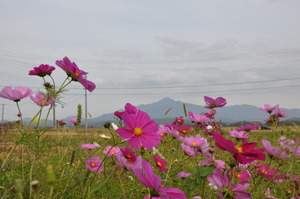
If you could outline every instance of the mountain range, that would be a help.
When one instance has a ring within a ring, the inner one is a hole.
[[[136,107],[149,114],[152,119],[159,123],[168,122],[172,122],[176,117],[183,116],[184,118],[184,104],[187,114],[188,112],[199,113],[208,112],[210,111],[202,106],[189,103],[185,103],[180,101],[176,101],[170,98],[163,98],[162,100],[149,104],[143,104]],[[257,121],[264,123],[263,120],[267,118],[268,114],[257,107],[252,105],[235,105],[231,106],[225,106],[221,108],[216,108],[217,112],[215,117],[217,121],[221,121],[224,123],[233,123],[243,121],[250,121],[248,122]],[[89,127],[90,125],[97,126],[101,125],[105,122],[110,121],[112,122],[115,121],[115,117],[113,113],[108,113],[95,118],[88,119]],[[300,109],[291,109],[279,108],[288,114],[288,119],[300,120]]]
[[[156,102],[150,104],[146,104],[138,105],[137,108],[149,114],[152,120],[156,121],[159,125],[165,122],[170,123],[177,117],[183,116],[185,119],[184,108],[185,105],[186,112],[201,113],[208,112],[210,111],[202,106],[189,103],[185,103],[180,101],[176,101],[170,98],[164,98]],[[225,124],[230,124],[245,121],[249,122],[256,121],[260,121],[261,123],[265,123],[264,121],[268,116],[268,114],[257,107],[252,105],[245,105],[241,105],[225,106],[221,108],[216,108],[217,112],[215,119]],[[92,128],[95,127],[102,127],[105,122],[115,122],[116,118],[113,113],[108,113],[97,117],[88,119],[88,127]],[[279,108],[288,114],[288,118],[282,120],[300,120],[300,109],[293,109]],[[77,117],[75,116],[71,116],[63,119],[67,124],[67,126],[72,125],[67,121],[71,118]],[[50,119],[47,123],[47,126],[52,126],[53,123]],[[30,121],[30,118],[24,119],[25,123]],[[81,126],[84,126],[84,122],[83,122]],[[123,111],[122,109],[117,111]]]

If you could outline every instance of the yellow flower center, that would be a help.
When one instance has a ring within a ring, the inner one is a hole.
[[[91,168],[92,167],[95,167],[97,165],[94,163],[90,163]]]
[[[143,131],[142,130],[140,127],[136,127],[133,132],[134,134],[138,136],[142,134]]]
[[[45,100],[42,100],[38,101],[39,104],[44,105],[46,101]]]
[[[163,137],[164,135],[164,133],[161,133],[160,136]]]
[[[192,145],[195,146],[198,144],[195,142],[193,142]]]
[[[241,146],[235,146],[235,147],[238,151],[238,153],[242,153],[243,151]]]
[[[181,131],[185,134],[188,132],[185,130]]]
[[[161,167],[163,165],[158,161],[156,162],[157,166]]]
[[[260,171],[264,174],[267,174],[267,171],[265,170]]]
[[[114,152],[110,152],[111,155],[114,155],[116,153]]]
[[[79,72],[75,72],[75,77],[77,77],[81,74]]]
[[[131,155],[129,154],[125,154],[125,157],[128,159],[132,158],[131,157]]]
[[[91,149],[94,148],[90,146],[86,148]]]
[[[239,178],[242,176],[239,174],[237,174],[236,177]]]

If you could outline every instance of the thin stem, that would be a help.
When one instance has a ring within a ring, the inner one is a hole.
[[[18,110],[20,114],[20,118],[21,126],[23,126],[22,112],[21,112],[18,101],[16,103]]]

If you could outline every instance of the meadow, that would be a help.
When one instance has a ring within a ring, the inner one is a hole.
[[[77,82],[91,92],[95,89],[96,85],[82,77],[87,73],[79,69],[76,64],[66,57],[55,62],[68,75],[59,88],[51,75],[55,67],[43,64],[30,71],[29,75],[37,76],[43,79],[45,92],[38,91],[34,96],[31,89],[20,86],[13,88],[9,86],[2,89],[0,96],[16,103],[18,110],[18,120],[11,129],[2,130],[0,136],[0,198],[61,199],[95,198],[112,199],[119,198],[138,199],[202,199],[262,199],[300,199],[299,187],[300,161],[300,127],[296,125],[290,127],[280,126],[280,121],[288,116],[277,105],[273,106],[266,104],[259,108],[266,117],[265,123],[269,130],[263,130],[260,124],[253,122],[237,127],[229,127],[223,128],[215,118],[217,111],[228,103],[223,97],[213,98],[204,96],[207,112],[201,113],[187,112],[184,107],[182,116],[175,117],[172,123],[159,125],[151,119],[149,115],[130,103],[125,104],[123,112],[115,112],[115,121],[105,123],[102,129],[90,129],[86,132],[78,127],[81,122],[81,109],[79,105],[77,117],[67,121],[75,125],[72,129],[65,129],[65,121],[57,121],[57,128],[50,128],[46,126],[46,122],[40,123],[42,112],[47,119],[55,103],[59,103],[61,94],[66,92],[65,88],[72,82]],[[23,122],[20,101],[28,96],[40,109],[28,124]],[[53,83],[44,81],[49,76]]]

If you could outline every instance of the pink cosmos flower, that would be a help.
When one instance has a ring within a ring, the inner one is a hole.
[[[191,157],[196,157],[196,155],[200,155],[202,153],[197,152],[197,151],[196,149],[186,145],[183,143],[182,142],[181,146],[185,154]]]
[[[217,112],[215,109],[210,109],[210,112],[208,113],[204,113],[203,115],[211,119],[214,119],[214,117]]]
[[[253,149],[257,146],[257,142],[248,143],[241,145],[236,145],[230,140],[224,138],[221,134],[217,133],[214,136],[216,146],[221,149],[229,152],[233,154],[235,159],[240,163],[243,164],[251,163],[255,160],[265,160],[266,158],[264,153],[264,148],[260,149]]]
[[[35,96],[34,98],[34,96],[30,96],[31,100],[39,106],[47,106],[54,103],[55,101],[55,97],[53,97],[53,96],[49,98],[50,97],[44,96],[46,95],[41,92],[37,92]]]
[[[9,86],[5,86],[0,93],[0,97],[5,98],[11,100],[15,102],[19,102],[22,99],[28,97],[33,93],[31,89],[26,87],[18,86],[14,88],[13,88]]]
[[[171,198],[174,199],[186,199],[184,192],[178,189],[174,188],[167,188],[163,186],[162,185],[160,176],[156,176],[152,167],[148,161],[144,160],[143,159],[141,169],[134,169],[133,172],[134,174],[139,180],[143,185],[153,190],[150,192],[152,193],[151,197]]]
[[[279,159],[282,159],[286,157],[287,155],[286,151],[280,151],[280,148],[278,147],[273,147],[269,141],[267,140],[262,140],[262,143],[265,149],[269,154],[271,157],[275,157]]]
[[[190,173],[186,173],[183,171],[182,171],[178,173],[177,176],[183,179],[188,177],[192,174]]]
[[[69,58],[68,57],[64,57],[63,60],[58,60],[56,61],[56,65],[57,65],[65,71],[68,76],[69,77],[73,80],[71,81],[77,81],[82,84],[85,88],[91,92],[96,88],[96,85],[92,82],[84,78],[84,75],[88,74],[88,73],[78,68],[75,62],[71,62]]]
[[[225,99],[221,97],[219,97],[215,99],[212,98],[207,96],[204,96],[205,103],[209,106],[204,107],[210,109],[211,109],[219,107],[222,107],[226,105],[227,103],[226,99]]]
[[[284,112],[284,111],[280,109],[276,109],[276,116],[279,118],[284,117],[282,118],[287,118],[288,116],[288,114]]]
[[[56,70],[55,69],[55,67],[47,65],[48,64],[42,64],[38,67],[34,67],[34,69],[29,71],[29,75],[35,75],[41,77],[45,77],[47,75],[51,75],[52,71]]]
[[[221,160],[217,160],[210,154],[206,154],[205,159],[201,161],[200,162],[197,166],[203,167],[204,166],[210,166],[212,165],[216,167],[216,168],[223,169],[225,168],[225,162]]]
[[[120,148],[118,147],[107,146],[105,149],[104,151],[103,149],[103,153],[108,156],[116,156],[118,152],[119,153],[120,152]]]
[[[77,124],[78,122],[77,118],[72,118],[68,120],[70,123]]]
[[[160,172],[165,172],[169,170],[163,166],[166,166],[167,164],[167,162],[163,159],[158,156],[153,156],[154,161],[157,167]]]
[[[99,156],[96,156],[94,155],[92,156],[86,160],[85,161],[86,165],[85,166],[92,171],[97,172],[95,173],[99,173],[103,171],[104,170],[104,166],[102,165],[101,165],[102,163],[102,161]],[[101,166],[100,168],[100,164]]]
[[[197,148],[197,149],[199,152],[207,154],[209,149],[209,145],[206,139],[201,137],[201,135],[199,134],[197,134],[196,137],[185,137],[184,139],[184,143],[191,147]]]
[[[193,122],[198,123],[203,123],[207,121],[208,120],[210,119],[207,117],[208,116],[202,115],[200,116],[199,114],[190,112],[188,114],[189,119]]]
[[[98,148],[99,148],[99,146],[94,144],[82,144],[81,147],[85,149],[92,150]]]
[[[257,173],[265,177],[269,180],[271,180],[275,177],[274,176],[278,174],[279,173],[275,172],[277,170],[273,168],[269,168],[268,165],[269,164],[265,164],[261,166],[260,166],[258,171]]]
[[[160,142],[160,137],[157,133],[158,129],[158,125],[153,121],[151,120],[149,115],[146,113],[142,111],[138,110],[135,114],[133,114],[126,112],[122,114],[122,118],[124,123],[126,127],[122,128],[118,128],[116,131],[122,138],[130,140],[127,143],[131,146],[136,149],[140,149],[143,147],[147,149],[149,149],[153,147],[156,147]]]
[[[180,133],[185,135],[188,134],[192,133],[192,127],[186,125],[183,125],[179,126],[173,126],[174,128],[175,129]]]
[[[253,125],[255,124],[246,124],[241,127],[237,129],[237,131],[241,131],[250,132],[251,130],[255,130],[260,128],[260,125],[258,124]]]
[[[243,191],[246,189],[251,185],[249,183],[245,183],[241,184],[241,183],[234,185],[231,182],[231,180],[229,176],[228,171],[225,171],[223,174],[220,169],[215,169],[215,170],[211,176],[206,179],[212,184],[216,186],[218,190],[218,195],[219,199],[221,199],[225,196],[222,194],[227,193],[227,198],[242,199],[250,199],[252,198],[249,192]]]
[[[231,131],[229,131],[229,135],[232,137],[241,139],[245,139],[249,138],[250,135],[243,132],[244,131],[233,130]]]
[[[276,109],[279,107],[279,104],[278,104],[274,106],[268,105],[270,104],[266,104],[263,106],[258,108],[261,110],[268,112],[270,114]]]

